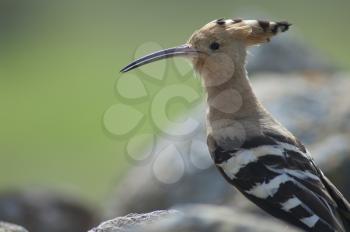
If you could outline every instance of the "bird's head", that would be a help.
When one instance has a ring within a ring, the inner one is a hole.
[[[180,46],[155,52],[140,58],[131,63],[121,70],[121,72],[126,72],[138,67],[161,59],[178,56],[190,58],[193,63],[196,70],[202,73],[217,73],[219,68],[221,72],[225,69],[227,73],[233,73],[235,63],[240,62],[244,63],[246,50],[248,46],[264,43],[269,41],[271,37],[279,33],[287,30],[291,24],[284,22],[276,22],[256,20],[226,19],[219,19],[211,22],[193,33],[188,42]]]

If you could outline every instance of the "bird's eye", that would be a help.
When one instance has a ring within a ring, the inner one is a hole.
[[[218,50],[220,48],[220,44],[216,42],[212,42],[214,43],[211,43],[209,47],[210,47],[211,50]]]

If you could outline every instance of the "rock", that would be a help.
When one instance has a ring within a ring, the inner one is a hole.
[[[338,68],[323,54],[314,49],[308,44],[305,43],[301,40],[288,34],[284,34],[280,36],[273,38],[269,43],[251,48],[248,56],[247,69],[250,74],[263,73],[261,72],[276,73],[303,73],[307,72],[316,73],[334,73]]]
[[[143,231],[148,232],[209,232],[213,231],[218,232],[277,232],[283,231],[294,232],[301,231],[280,221],[272,218],[268,220],[252,214],[247,214],[224,207],[221,207],[209,205],[188,205],[177,209],[182,213],[160,220],[157,220],[150,224],[134,230],[132,231],[139,232]]]
[[[267,220],[257,216],[240,212],[224,207],[209,205],[188,205],[177,208],[175,211],[162,211],[159,215],[159,211],[151,213],[134,215],[124,217],[120,217],[103,223],[98,227],[89,232],[208,232],[212,231],[221,232],[277,232],[283,231],[294,232],[300,231],[292,227],[287,225],[276,219],[271,219]],[[155,214],[155,216],[149,216]]]
[[[282,81],[279,75],[269,75],[259,75],[253,82],[254,89],[258,96],[266,107],[272,114],[278,120],[302,141],[308,145],[314,144],[318,142],[332,134],[346,133],[350,133],[350,127],[348,121],[350,117],[350,92],[346,89],[350,83],[349,74],[337,74],[330,76],[311,76],[289,75]]]
[[[232,186],[227,183],[213,166],[205,144],[204,119],[204,110],[202,106],[190,115],[198,124],[196,130],[181,137],[161,136],[156,140],[152,155],[142,162],[134,161],[133,166],[123,179],[119,183],[112,198],[107,204],[107,214],[109,218],[123,215],[133,212],[141,213],[161,209],[166,209],[178,204],[193,203],[240,206],[241,211],[262,212],[244,199],[241,204],[240,196]],[[330,177],[340,189],[344,191],[345,196],[350,199],[350,191],[346,179],[349,169],[350,139],[350,92],[348,88],[350,84],[350,78],[348,74],[335,74],[331,76],[287,75],[282,78],[276,74],[265,75],[259,74],[253,80],[253,86],[258,96],[271,113],[284,125],[294,133],[301,141],[305,143],[318,164]]]
[[[29,231],[38,232],[66,232],[85,231],[95,225],[97,220],[94,213],[81,202],[75,199],[49,191],[39,190],[18,190],[2,193],[0,195],[0,216],[1,220],[15,223],[26,227]]]
[[[3,222],[0,221],[0,232],[28,232],[27,230],[20,226],[9,223]]]
[[[170,216],[174,216],[174,215],[178,214],[178,212],[174,210],[158,210],[160,211],[155,211],[150,213],[140,214],[129,214],[125,216],[116,218],[111,220],[105,221],[95,228],[94,228],[88,231],[91,232],[118,232],[129,231],[130,228],[134,228],[136,226],[145,226],[155,221],[155,220],[164,219]]]

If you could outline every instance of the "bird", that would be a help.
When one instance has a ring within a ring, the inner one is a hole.
[[[243,194],[246,198],[271,215],[304,231],[313,232],[350,232],[350,204],[336,187],[324,174],[316,164],[309,152],[301,142],[268,112],[255,95],[246,70],[246,58],[249,47],[269,42],[271,38],[290,29],[291,24],[285,21],[245,20],[241,19],[222,19],[213,20],[194,32],[187,42],[183,45],[155,52],[135,60],[120,71],[124,73],[146,64],[159,60],[172,57],[183,57],[189,59],[195,70],[199,75],[206,94],[207,109],[206,118],[207,145],[210,155],[219,171],[226,180]]]

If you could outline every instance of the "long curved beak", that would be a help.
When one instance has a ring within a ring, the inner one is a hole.
[[[178,56],[188,56],[195,55],[199,52],[197,51],[187,44],[185,44],[180,46],[172,48],[161,50],[142,57],[134,61],[122,69],[121,68],[120,72],[124,73],[136,68],[152,62],[167,58]]]

